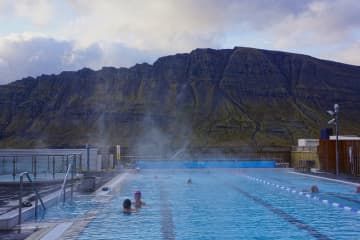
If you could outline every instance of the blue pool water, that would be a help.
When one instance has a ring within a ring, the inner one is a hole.
[[[77,238],[82,240],[95,239],[248,239],[359,239],[360,233],[360,214],[353,211],[348,211],[302,195],[291,193],[292,190],[299,192],[307,190],[315,184],[321,189],[317,196],[356,209],[360,209],[360,199],[359,194],[355,194],[353,186],[297,175],[283,169],[150,169],[136,174],[125,182],[121,190],[112,199],[105,203],[90,197],[79,197],[71,204],[60,205],[48,211],[46,218],[67,218],[82,219],[90,211],[97,211],[96,217],[88,224]],[[133,198],[133,194],[137,189],[142,191],[143,199],[147,205],[136,213],[129,215],[122,214],[122,202],[126,197]],[[188,178],[192,178],[192,184],[186,184]],[[284,186],[284,190],[275,186]]]

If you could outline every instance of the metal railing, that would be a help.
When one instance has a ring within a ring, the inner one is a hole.
[[[0,154],[0,175],[11,175],[14,182],[19,173],[24,172],[28,172],[32,174],[35,180],[38,176],[43,177],[46,173],[46,177],[50,179],[51,175],[53,180],[57,174],[65,172],[68,165],[67,162],[70,157],[75,157],[77,164],[76,169],[81,172],[82,166],[82,154],[40,154],[42,153],[34,154],[13,154]]]
[[[69,173],[71,169],[71,201],[73,198],[73,194],[74,176],[75,172],[76,160],[75,156],[71,156],[73,157],[70,162],[70,164],[67,159],[68,165],[68,166],[67,170],[65,174],[63,183],[59,193],[59,200],[61,197],[61,193],[63,196],[63,202],[65,202],[66,198],[66,190],[67,178],[69,174]]]
[[[34,183],[31,178],[29,173],[27,172],[22,172],[20,175],[20,183],[19,202],[19,210],[18,223],[21,224],[22,222],[22,211],[23,203],[22,199],[23,195],[23,179],[24,175],[25,175],[30,183],[31,183],[32,189],[35,193],[36,194],[35,203],[35,218],[37,218],[38,206],[38,200],[39,200],[44,210],[46,210],[46,208],[40,196],[35,184]]]

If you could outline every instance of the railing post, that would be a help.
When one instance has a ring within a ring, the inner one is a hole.
[[[15,182],[16,170],[16,158],[14,155],[13,160],[13,172],[12,173],[13,179]]]
[[[38,219],[38,196],[36,196],[35,201],[35,219]]]
[[[69,165],[69,155],[66,155],[66,160],[65,173]]]
[[[63,190],[63,201],[65,204],[66,198],[66,180],[65,183]]]
[[[20,225],[22,221],[22,203],[23,187],[23,176],[21,173],[20,178],[20,182],[19,186],[20,184],[19,200],[19,209],[18,224]]]
[[[83,154],[79,155],[79,167],[81,173],[82,170],[82,155]]]
[[[73,155],[72,161],[72,165],[71,180],[71,202],[73,199],[73,193],[74,177],[74,173],[76,165],[76,155]]]
[[[37,176],[37,159],[35,155],[34,157],[34,176],[35,180]]]
[[[90,170],[90,148],[88,144],[86,144],[87,158],[87,172],[91,171]]]
[[[48,154],[48,159],[47,164],[48,162],[47,167],[47,173],[51,172],[50,171],[50,157]]]
[[[35,156],[31,155],[31,173],[34,173],[34,157]]]
[[[53,156],[53,159],[52,164],[53,162],[52,167],[52,171],[53,179],[55,179],[55,156]]]

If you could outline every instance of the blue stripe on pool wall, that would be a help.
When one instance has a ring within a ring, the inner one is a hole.
[[[216,161],[213,160],[209,161],[137,161],[136,164],[137,167],[146,169],[147,168],[275,168],[275,161],[271,160],[261,161],[263,160],[255,161],[229,161],[225,160],[221,161]]]

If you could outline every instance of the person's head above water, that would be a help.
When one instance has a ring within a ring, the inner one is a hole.
[[[126,198],[123,202],[123,213],[129,214],[137,211],[135,210],[137,209],[132,209],[131,206],[132,205],[131,200],[127,198],[127,200]]]
[[[314,184],[311,188],[311,193],[318,193],[319,191],[318,187],[315,185]]]
[[[129,199],[125,199],[123,202],[123,206],[124,210],[130,210],[131,208],[131,200]]]
[[[135,208],[141,207],[145,205],[145,201],[144,203],[141,199],[141,193],[140,191],[136,191],[134,195],[135,202],[134,203]]]
[[[134,194],[134,198],[136,199],[140,199],[141,197],[141,192],[140,191],[136,191]]]

